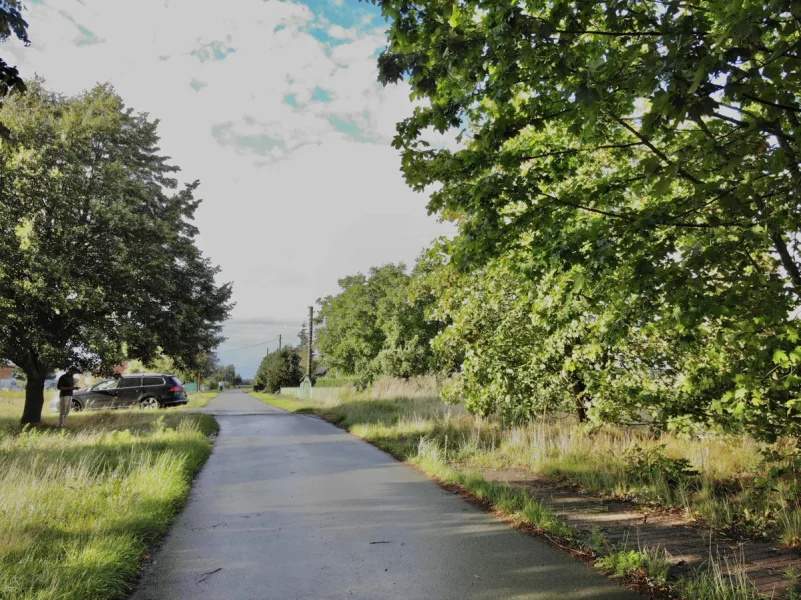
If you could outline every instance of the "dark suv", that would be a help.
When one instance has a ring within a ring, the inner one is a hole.
[[[73,391],[73,410],[100,410],[104,409],[137,407],[145,409],[153,409],[170,406],[184,405],[188,403],[188,399],[182,383],[176,376],[165,374],[156,374],[147,373],[127,375],[101,381],[84,390]]]

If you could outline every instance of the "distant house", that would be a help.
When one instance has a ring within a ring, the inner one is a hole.
[[[13,378],[14,367],[10,365],[0,365],[0,380],[7,380]]]
[[[330,369],[330,367],[325,366],[321,366],[317,368],[313,374],[315,378],[324,378],[327,374]]]

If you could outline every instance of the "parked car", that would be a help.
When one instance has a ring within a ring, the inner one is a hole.
[[[143,409],[154,409],[170,406],[185,405],[189,401],[181,381],[175,375],[145,373],[128,375],[103,380],[94,384],[87,389],[73,391],[72,411],[139,407]],[[59,399],[56,395],[50,403],[51,412],[59,412]]]

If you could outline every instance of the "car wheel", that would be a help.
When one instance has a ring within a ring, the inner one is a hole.
[[[154,397],[149,397],[142,400],[139,405],[141,409],[146,410],[155,410],[159,408],[159,404],[158,400]]]
[[[83,410],[82,406],[77,400],[73,400],[71,404],[71,411],[75,412],[79,412]]]

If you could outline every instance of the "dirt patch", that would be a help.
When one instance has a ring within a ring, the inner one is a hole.
[[[561,485],[557,482],[546,480],[524,471],[487,469],[480,471],[484,479],[503,482],[514,487],[522,487],[552,510],[578,531],[588,533],[593,528],[597,528],[611,545],[639,549],[646,548],[663,549],[668,552],[672,578],[680,577],[708,564],[710,557],[722,562],[740,564],[761,595],[776,598],[786,597],[791,584],[783,574],[789,568],[801,570],[801,553],[796,549],[778,547],[773,543],[735,538],[725,533],[697,527],[683,517],[679,511],[662,511],[646,509],[626,501],[609,501],[583,493],[573,486]]]

